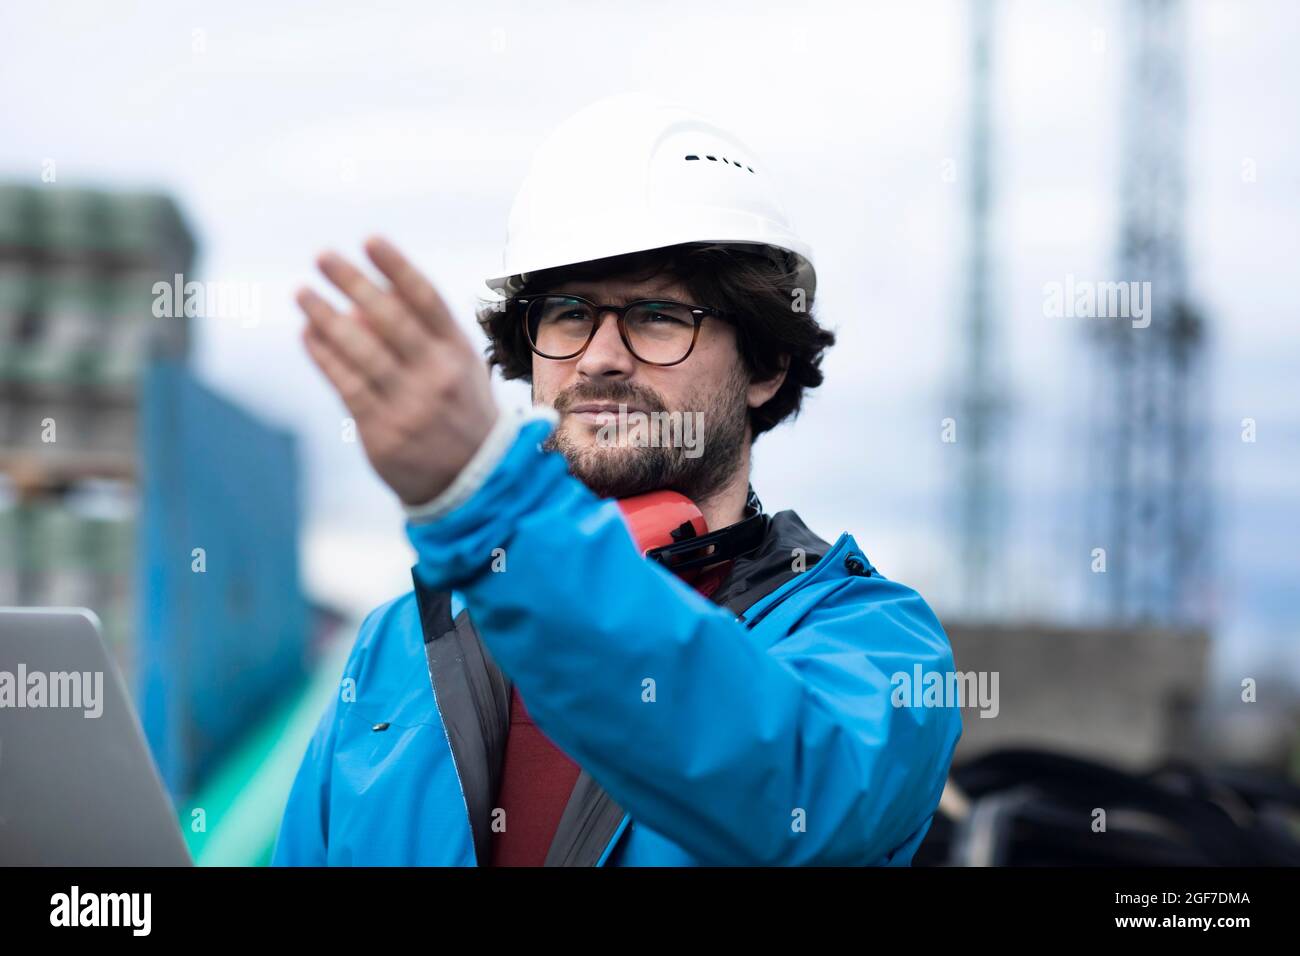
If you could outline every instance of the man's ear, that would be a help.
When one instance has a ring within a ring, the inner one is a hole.
[[[747,403],[750,408],[758,408],[771,399],[784,383],[788,370],[790,359],[790,355],[782,355],[779,360],[780,366],[778,371],[770,377],[762,380],[754,379],[749,383],[747,390]]]

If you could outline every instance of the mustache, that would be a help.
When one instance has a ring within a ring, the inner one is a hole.
[[[606,402],[614,404],[622,404],[643,409],[647,412],[664,411],[663,403],[652,393],[635,389],[628,385],[611,383],[604,386],[579,386],[558,396],[553,404],[557,412],[564,413],[576,405],[592,402]]]

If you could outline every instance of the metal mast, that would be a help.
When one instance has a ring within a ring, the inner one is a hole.
[[[1138,0],[1127,8],[1129,45],[1124,100],[1118,281],[1150,282],[1149,325],[1142,328],[1123,318],[1094,320],[1092,340],[1101,366],[1102,393],[1091,396],[1101,451],[1092,461],[1091,477],[1104,492],[1099,542],[1107,550],[1107,569],[1102,579],[1107,614],[1114,620],[1185,623],[1200,619],[1208,514],[1207,454],[1203,434],[1205,329],[1203,320],[1189,302],[1183,220],[1186,203],[1184,21],[1182,0]]]
[[[996,418],[1003,404],[990,358],[994,340],[990,302],[990,109],[992,53],[992,0],[971,0],[972,34],[972,62],[969,143],[970,154],[967,199],[966,283],[963,328],[965,351],[960,387],[958,429],[963,601],[968,614],[985,615],[991,610],[990,567],[996,552],[995,535],[1000,524],[1001,504],[994,445]]]

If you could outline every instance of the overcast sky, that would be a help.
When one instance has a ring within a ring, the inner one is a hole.
[[[408,587],[410,555],[393,501],[338,429],[343,411],[296,343],[301,320],[289,297],[323,246],[355,253],[370,232],[390,235],[430,273],[468,328],[480,281],[499,265],[507,209],[533,149],[550,127],[601,93],[653,91],[725,120],[765,159],[795,220],[816,251],[820,317],[841,336],[802,418],[758,441],[753,483],[770,511],[793,508],[826,539],[849,529],[884,573],[918,587],[943,613],[956,610],[952,447],[939,442],[959,363],[968,52],[966,3],[656,2],[652,4],[366,3],[10,3],[0,15],[0,177],[38,183],[43,161],[56,160],[59,184],[161,188],[176,196],[201,244],[199,278],[260,283],[262,312],[256,325],[201,319],[194,360],[207,380],[234,399],[300,434],[306,471],[306,569],[316,593],[364,609]],[[1300,29],[1300,5],[1244,1],[1189,4],[1189,248],[1193,290],[1213,322],[1211,445],[1218,517],[1213,562],[1220,615],[1219,663],[1281,655],[1300,674],[1300,515],[1297,297],[1293,280],[1300,206],[1300,72],[1293,46]],[[1011,507],[998,565],[1009,615],[1069,621],[1080,617],[1090,548],[1086,526],[1071,503],[1090,479],[1082,455],[1086,421],[1081,320],[1043,318],[1044,282],[1114,276],[1125,30],[1122,3],[1001,3],[995,35],[995,273],[1001,355],[1014,402],[1005,461]],[[1240,442],[1241,418],[1258,420],[1258,442]],[[503,384],[502,401],[526,402],[525,389]]]

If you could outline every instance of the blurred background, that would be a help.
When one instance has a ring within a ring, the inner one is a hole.
[[[469,330],[483,279],[499,265],[507,211],[534,148],[553,125],[601,94],[640,89],[683,102],[730,125],[765,159],[818,262],[818,314],[840,337],[800,418],[756,443],[753,482],[769,513],[792,507],[827,540],[849,529],[885,575],[917,587],[941,615],[962,669],[1000,674],[998,717],[966,711],[956,773],[920,862],[1258,862],[1265,847],[1297,845],[1300,699],[1299,331],[1292,267],[1300,218],[1300,71],[1291,48],[1300,12],[1291,2],[958,0],[918,3],[660,3],[340,4],[55,3],[5,8],[0,25],[0,605],[88,605],[100,615],[199,863],[266,862],[289,784],[363,614],[409,587],[412,558],[395,501],[370,470],[337,401],[300,348],[292,293],[327,246],[356,255],[365,235],[388,234],[428,272]],[[1131,843],[1108,858],[1060,837],[1060,816],[1128,793]],[[1150,281],[1149,324],[1075,314],[1074,289]],[[527,404],[526,386],[497,382],[503,403]]]

